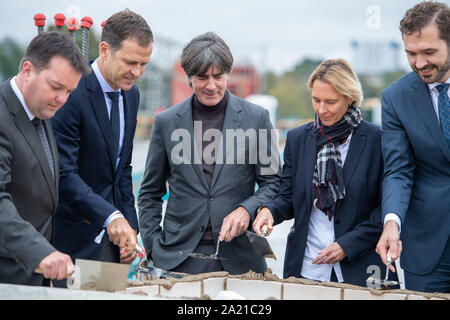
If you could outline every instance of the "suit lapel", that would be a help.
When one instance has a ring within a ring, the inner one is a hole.
[[[413,82],[413,88],[411,97],[413,104],[421,118],[424,122],[430,133],[433,139],[449,162],[450,160],[450,150],[442,132],[437,116],[432,103],[431,97],[428,86],[422,82],[417,75]]]
[[[313,126],[312,125],[308,134],[306,145],[304,151],[304,155],[299,157],[298,168],[303,168],[303,174],[306,191],[306,201],[307,211],[308,215],[311,211],[312,205],[312,180],[317,158],[316,146]]]
[[[211,189],[212,189],[226,161],[228,153],[232,151],[237,144],[232,141],[227,143],[231,146],[227,148],[226,131],[229,129],[234,131],[241,127],[242,115],[242,109],[239,100],[234,96],[230,92],[226,108],[222,133],[218,148],[218,153],[216,156],[216,161],[213,177],[211,184]]]
[[[41,141],[36,130],[28,117],[21,103],[8,83],[5,92],[5,97],[9,108],[15,115],[15,124],[26,140],[38,161],[49,189],[55,205],[57,200],[57,193],[56,184],[52,173]],[[54,161],[55,167],[55,176],[59,171],[59,167],[56,155],[56,147],[54,138],[51,129],[48,125],[49,121],[45,119],[44,123],[49,131],[49,141]]]
[[[92,106],[98,123],[107,146],[108,153],[110,157],[110,162],[112,167],[113,173],[115,170],[115,166],[117,155],[114,154],[113,142],[111,139],[111,133],[112,131],[107,110],[107,108],[103,92],[94,72],[87,76],[87,89],[90,91],[89,98]]]
[[[193,169],[197,175],[203,186],[208,190],[209,188],[204,175],[203,170],[201,158],[202,147],[197,143],[201,143],[201,137],[195,137],[194,131],[194,127],[192,113],[192,95],[191,98],[185,101],[177,113],[179,117],[176,126],[177,130],[181,128],[188,130],[189,134],[191,149],[191,155],[189,158],[185,152],[182,157],[186,157],[184,163],[191,163]]]
[[[344,185],[347,190],[350,183],[354,173],[357,167],[366,143],[365,130],[365,123],[361,122],[360,126],[353,132],[351,139],[349,148],[347,154],[346,160],[344,164],[343,172],[344,178]]]

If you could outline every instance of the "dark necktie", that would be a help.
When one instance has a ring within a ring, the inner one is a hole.
[[[119,145],[120,131],[119,107],[119,92],[107,92],[107,94],[112,101],[112,106],[110,116],[110,123],[111,125],[113,142],[115,155],[118,156]]]
[[[48,161],[49,166],[53,175],[53,177],[55,176],[54,169],[54,165],[52,156],[47,137],[45,131],[45,129],[41,120],[35,117],[31,122],[34,125],[37,132],[39,136],[44,150]]]
[[[449,147],[450,147],[450,99],[447,93],[448,91],[449,85],[447,82],[436,87],[439,92],[438,103],[439,117],[443,133]]]

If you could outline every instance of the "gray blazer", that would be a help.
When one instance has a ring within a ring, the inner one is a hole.
[[[145,172],[138,199],[139,211],[139,225],[145,248],[152,256],[155,266],[169,270],[181,264],[186,258],[179,251],[191,252],[196,248],[210,218],[214,237],[218,238],[223,219],[239,206],[244,206],[254,220],[256,211],[261,204],[275,197],[279,184],[279,166],[270,174],[260,172],[264,166],[259,160],[249,163],[248,159],[242,164],[237,164],[237,149],[236,138],[228,147],[225,133],[227,129],[256,129],[272,129],[268,111],[262,108],[230,94],[226,109],[222,133],[224,138],[218,149],[232,161],[216,161],[211,188],[207,184],[199,158],[194,149],[195,144],[190,137],[194,137],[194,127],[192,115],[192,96],[185,101],[157,115],[154,122],[148,153]],[[242,235],[229,242],[221,244],[220,254],[229,259],[221,261],[224,269],[232,274],[240,274],[252,270],[256,272],[264,272],[267,268],[265,260],[256,256],[246,236]],[[162,218],[162,198],[166,193],[167,181],[170,191],[162,229],[160,225]],[[181,152],[179,134],[188,133],[188,139],[182,140],[189,146]],[[249,149],[249,143],[245,143],[245,155],[257,152]],[[176,154],[183,158],[182,164]],[[261,145],[259,137],[256,144]],[[255,192],[256,182],[259,188]]]
[[[52,238],[53,228],[53,216],[57,203],[59,172],[57,149],[49,120],[44,121],[49,138],[49,143],[54,160],[56,179],[54,179],[38,134],[10,85],[9,81],[0,84],[0,282],[29,285],[43,285],[43,276],[32,273],[44,257],[57,250],[50,243]]]

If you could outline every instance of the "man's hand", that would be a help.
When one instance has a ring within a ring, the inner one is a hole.
[[[219,241],[224,241],[229,242],[236,237],[242,234],[248,228],[250,220],[250,215],[244,207],[239,207],[224,218],[219,236]]]
[[[402,243],[399,239],[399,227],[397,223],[392,220],[388,220],[385,225],[383,231],[376,248],[376,251],[379,255],[385,265],[387,265],[387,253],[389,252],[392,262],[399,258],[402,250]],[[391,263],[390,268],[391,272],[395,272],[395,268]]]
[[[137,255],[137,254],[134,250],[132,251],[127,251],[125,248],[120,250],[121,255],[120,256],[120,263],[125,264],[131,264],[135,259]]]
[[[270,210],[266,207],[263,207],[258,213],[256,218],[252,226],[255,233],[262,237],[263,234],[262,227],[266,225],[267,227],[267,232],[266,236],[270,235],[273,229],[273,226],[274,220]]]
[[[334,264],[338,262],[339,262],[347,256],[341,247],[337,242],[334,242],[326,248],[318,252],[319,253],[317,257],[313,259],[312,264]]]
[[[110,241],[112,242],[121,249],[125,248],[128,253],[134,252],[137,242],[137,235],[135,230],[131,228],[128,222],[125,218],[117,218],[109,223],[107,227],[108,236]]]
[[[69,255],[64,254],[58,251],[55,251],[43,259],[38,266],[38,267],[42,272],[45,278],[49,279],[53,279],[62,280],[68,278],[72,275],[75,270],[75,268]]]

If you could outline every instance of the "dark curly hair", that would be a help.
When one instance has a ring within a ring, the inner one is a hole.
[[[437,26],[442,40],[446,41],[447,45],[450,46],[450,9],[448,5],[442,2],[428,1],[424,1],[417,4],[413,7],[407,10],[403,18],[400,22],[400,30],[402,34],[410,35],[415,32],[420,31],[425,27],[434,22]]]

